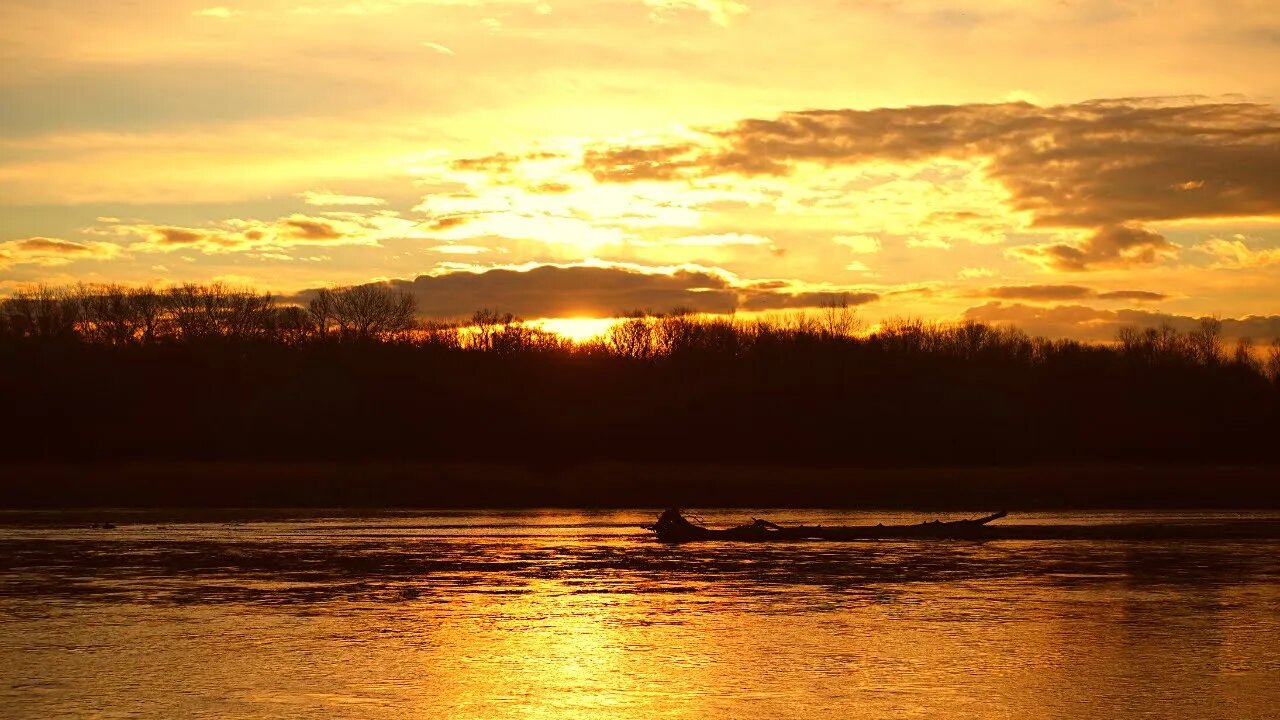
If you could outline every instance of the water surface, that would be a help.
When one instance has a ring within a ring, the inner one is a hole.
[[[1127,539],[660,545],[638,529],[653,513],[551,511],[388,513],[359,517],[258,512],[197,518],[179,513],[99,513],[119,525],[113,530],[87,528],[85,514],[0,514],[0,717],[256,718],[708,718],[923,717],[1000,718],[1277,718],[1280,696],[1280,539],[1217,540]],[[1000,522],[1052,526],[1182,523],[1227,526],[1258,514],[1073,514],[1019,515]],[[818,511],[723,511],[704,514],[712,525],[758,516],[785,522],[852,524],[922,520],[923,515]]]

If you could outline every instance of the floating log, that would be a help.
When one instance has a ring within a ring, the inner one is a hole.
[[[766,520],[754,519],[752,523],[724,529],[707,528],[686,518],[679,509],[670,509],[662,513],[655,524],[643,527],[654,532],[660,542],[677,543],[710,540],[752,542],[773,541],[819,540],[922,539],[982,539],[995,536],[986,524],[1007,516],[1006,510],[979,518],[954,521],[929,521],[911,525],[839,526],[782,526]]]

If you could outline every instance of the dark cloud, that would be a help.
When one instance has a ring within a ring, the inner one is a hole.
[[[1268,105],[1240,103],[1196,103],[1185,100],[1149,101],[1130,99],[1041,108],[1027,104],[914,107],[901,109],[813,111],[786,114],[775,120],[748,120],[720,134],[734,151],[781,162],[855,163],[871,160],[915,161],[936,157],[985,157],[991,159],[990,173],[1011,191],[1015,208],[1032,211],[1042,225],[1088,227],[1180,218],[1280,214],[1280,112]]]
[[[751,287],[757,290],[778,290],[790,287],[790,283],[784,280],[765,280],[753,283]]]
[[[454,318],[468,316],[478,309],[488,307],[526,317],[613,316],[637,309],[663,311],[678,307],[709,313],[729,313],[737,306],[737,293],[722,276],[708,272],[680,271],[673,274],[652,274],[611,267],[561,267],[547,265],[524,271],[495,269],[480,273],[458,272],[435,276],[421,276],[411,281],[391,281],[391,286],[412,293],[418,300],[420,314],[434,318]]]
[[[1044,108],[1024,103],[915,107],[868,110],[815,110],[787,113],[773,119],[749,119],[707,135],[705,142],[637,147],[597,148],[584,154],[584,167],[600,181],[668,180],[729,174],[782,174],[801,162],[850,165],[874,161],[909,162],[940,158],[982,158],[988,174],[1009,190],[1012,209],[1030,212],[1036,226],[1097,229],[1094,236],[1081,244],[1062,243],[1029,249],[1026,256],[1058,270],[1084,270],[1095,266],[1149,263],[1173,248],[1166,240],[1139,227],[1142,223],[1177,219],[1280,215],[1280,111],[1270,105],[1177,99],[1113,99]],[[956,216],[949,220],[971,222],[981,218]]]
[[[11,249],[20,253],[31,253],[69,255],[91,255],[100,253],[99,246],[54,238],[42,237],[33,237],[14,241],[10,243]]]
[[[205,240],[210,234],[202,231],[175,227],[160,227],[155,229],[156,236],[155,240],[158,244],[171,245],[194,244]]]
[[[1031,334],[1057,338],[1072,338],[1090,341],[1108,341],[1114,340],[1121,327],[1155,327],[1166,324],[1186,333],[1199,327],[1200,318],[1132,309],[1106,310],[1080,305],[1067,305],[1048,307],[1011,303],[991,302],[981,306],[969,308],[964,314],[965,319],[986,323],[1016,325]],[[1280,315],[1222,319],[1223,331],[1228,338],[1250,337],[1261,342],[1269,342],[1274,338],[1280,338]]]
[[[501,152],[491,155],[469,158],[463,158],[453,161],[450,165],[453,169],[467,171],[500,172],[510,171],[520,160],[520,156],[506,153]]]
[[[788,285],[780,281],[765,281],[757,284],[735,285],[718,273],[700,270],[680,270],[673,273],[646,272],[628,267],[563,266],[545,265],[526,270],[493,269],[482,272],[459,271],[441,275],[421,276],[412,280],[392,280],[386,285],[412,294],[418,301],[420,315],[435,319],[454,319],[470,316],[476,309],[491,308],[529,318],[580,316],[610,317],[636,310],[664,312],[678,307],[705,313],[727,314],[739,310],[763,310],[818,307],[833,301],[859,305],[879,299],[874,293],[784,292]],[[307,302],[315,291],[304,291],[294,299]]]
[[[637,147],[620,147],[587,150],[583,157],[583,166],[599,182],[629,182],[645,180],[672,180],[687,176],[713,174],[722,168],[707,166],[705,157],[699,155],[699,148],[693,144],[668,144]]]
[[[868,292],[845,293],[841,292],[804,292],[792,294],[777,292],[755,288],[751,288],[741,293],[739,300],[739,309],[750,311],[760,311],[786,309],[802,309],[844,304],[854,307],[880,300],[879,294]]]
[[[79,242],[41,236],[38,236],[0,242],[0,269],[23,263],[33,263],[41,265],[64,265],[79,259],[104,259],[116,256],[121,248],[113,243],[101,242]]]
[[[143,241],[130,246],[134,250],[163,252],[197,249],[207,253],[216,253],[307,244],[341,245],[348,244],[373,244],[366,232],[370,231],[368,225],[357,220],[330,220],[294,215],[272,221],[264,221],[235,219],[225,221],[214,227],[199,228],[143,224],[117,225],[111,229],[112,233],[138,237]]]
[[[472,219],[473,215],[453,215],[439,218],[433,221],[431,225],[432,229],[441,230],[463,225]]]
[[[324,221],[300,218],[289,218],[283,223],[292,237],[309,240],[335,240],[344,237],[343,233],[331,224]]]
[[[238,235],[211,230],[175,227],[154,227],[147,233],[150,245],[162,249],[175,249],[185,247],[212,246],[222,248],[235,248],[244,244],[244,239]]]
[[[891,290],[884,295],[888,297],[902,296],[904,295],[922,297],[933,297],[936,293],[934,288],[927,286],[918,286]]]
[[[1097,299],[1110,300],[1121,300],[1141,302],[1160,302],[1170,297],[1166,294],[1147,291],[1135,290],[1124,290],[1101,293],[1097,295]]]
[[[1142,228],[1130,226],[1110,226],[1099,229],[1083,241],[1022,246],[1010,249],[1010,254],[1042,265],[1048,268],[1065,272],[1079,272],[1102,266],[1121,267],[1139,264],[1150,264],[1160,257],[1176,254],[1178,247],[1159,234]]]
[[[982,294],[988,297],[1003,299],[1049,300],[1064,300],[1085,298],[1093,295],[1093,291],[1089,288],[1076,285],[1023,285],[1021,286],[1000,286],[987,289]]]
[[[730,149],[714,152],[693,143],[595,148],[584,152],[583,167],[601,182],[666,181],[729,173],[751,176],[764,175],[786,175],[791,169],[784,160],[772,158],[766,155]]]
[[[989,288],[978,294],[981,296],[1006,300],[1059,301],[1092,298],[1106,300],[1159,301],[1165,299],[1169,296],[1159,293],[1140,290],[1127,290],[1100,292],[1088,287],[1077,285],[1019,285],[1015,286],[998,286]]]
[[[462,158],[454,161],[449,165],[455,170],[484,172],[489,173],[503,173],[510,172],[514,167],[522,162],[553,159],[565,157],[558,153],[542,151],[520,154],[514,154],[499,152],[491,155],[469,158]]]

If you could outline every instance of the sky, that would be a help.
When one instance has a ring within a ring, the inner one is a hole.
[[[869,322],[895,317],[1013,323],[1037,334],[1106,341],[1121,327],[1220,317],[1230,334],[1268,342],[1280,332],[1280,5],[1271,0],[395,0],[129,1],[5,0],[0,18],[0,295],[32,284],[225,282],[297,297],[321,287],[385,281],[417,295],[423,315],[448,320],[485,306],[531,318],[587,318],[680,308],[746,315],[811,307],[842,297]]]

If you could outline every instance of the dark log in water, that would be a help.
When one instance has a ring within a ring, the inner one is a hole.
[[[930,540],[1156,540],[1271,539],[1280,537],[1280,522],[1272,520],[1247,520],[1206,523],[1125,523],[1086,525],[990,525],[993,521],[1006,517],[1006,510],[975,519],[948,521],[936,520],[904,525],[820,526],[782,526],[766,520],[755,519],[750,523],[722,529],[708,528],[687,518],[676,508],[664,512],[654,524],[644,527],[654,533],[658,542],[679,543],[702,541],[758,542],[797,541]]]

